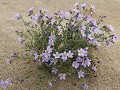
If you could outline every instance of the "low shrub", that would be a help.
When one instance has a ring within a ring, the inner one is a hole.
[[[100,16],[100,18],[96,20],[94,20],[93,15],[95,8],[92,4],[91,7],[87,7],[86,3],[80,5],[79,3],[75,3],[75,7],[73,10],[67,11],[60,11],[56,12],[52,15],[47,15],[47,10],[43,9],[39,11],[39,15],[34,13],[34,9],[33,7],[29,9],[29,16],[28,14],[29,21],[24,21],[23,17],[19,14],[16,14],[16,18],[17,20],[21,20],[25,26],[27,32],[17,31],[18,35],[20,36],[18,39],[20,43],[20,44],[24,44],[26,46],[26,50],[30,52],[33,57],[34,61],[38,61],[42,68],[43,67],[47,67],[51,72],[51,73],[56,74],[59,78],[61,80],[65,80],[68,75],[76,75],[78,79],[79,78],[84,78],[92,72],[96,71],[96,66],[94,62],[94,60],[93,51],[98,50],[100,50],[101,45],[106,47],[110,46],[116,42],[117,36],[113,35],[112,32],[114,31],[113,27],[107,24],[105,25],[101,24],[101,23],[106,16]],[[83,87],[85,89],[89,87],[85,84],[87,82],[84,82]],[[52,82],[49,82],[50,87],[52,87]],[[89,15],[85,14],[88,11]]]

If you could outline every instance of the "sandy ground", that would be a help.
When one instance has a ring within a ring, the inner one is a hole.
[[[38,78],[38,77],[35,72],[37,72],[36,67],[36,65],[32,62],[28,63],[24,60],[18,60],[20,61],[14,60],[10,65],[6,63],[6,60],[10,60],[9,59],[10,54],[14,52],[14,51],[23,52],[23,46],[19,45],[18,41],[17,40],[17,36],[15,32],[16,29],[23,30],[23,25],[15,20],[14,17],[16,13],[19,13],[25,16],[27,16],[27,12],[28,8],[32,6],[35,7],[36,12],[40,9],[45,8],[49,10],[52,12],[59,10],[69,10],[74,7],[73,6],[75,2],[86,3],[95,5],[97,9],[96,10],[94,16],[96,17],[100,15],[104,15],[108,16],[105,23],[107,23],[111,25],[115,28],[115,32],[114,32],[119,38],[120,36],[120,0],[0,0],[0,80],[3,79],[11,78],[16,80],[20,80],[24,78],[23,76],[28,75],[30,76],[30,78],[25,80],[22,84],[18,82],[17,82],[6,90],[50,90],[46,88],[42,89],[36,89],[39,87],[43,87],[41,83],[41,86],[36,83],[39,83]],[[117,43],[108,49],[103,48],[100,52],[96,52],[95,55],[98,56],[98,57],[101,62],[98,66],[99,66],[97,72],[97,77],[95,78],[88,78],[88,82],[90,86],[88,90],[120,90],[120,38]],[[80,90],[79,85],[79,84],[75,86],[71,83],[76,82],[78,81],[76,80],[68,80],[64,82],[60,82],[54,86],[51,90]],[[2,90],[2,88],[0,88],[0,90]],[[32,73],[29,72],[32,71]]]

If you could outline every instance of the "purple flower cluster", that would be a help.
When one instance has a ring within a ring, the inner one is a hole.
[[[101,45],[105,44],[105,46],[110,46],[116,42],[118,38],[116,35],[111,34],[114,30],[115,29],[111,26],[107,24],[101,27],[99,25],[103,20],[104,17],[101,16],[99,20],[95,20],[91,17],[96,7],[91,4],[90,8],[88,8],[86,3],[81,4],[80,6],[78,2],[77,2],[74,9],[66,12],[64,11],[60,11],[56,12],[52,15],[48,15],[46,14],[47,10],[43,9],[39,11],[41,12],[38,14],[33,13],[34,8],[32,7],[27,11],[31,14],[27,15],[31,17],[31,22],[29,23],[24,22],[24,23],[30,30],[26,29],[29,33],[30,34],[26,37],[30,37],[29,38],[27,45],[27,49],[28,48],[32,51],[33,51],[31,55],[33,54],[35,62],[37,59],[39,63],[42,67],[43,64],[50,68],[50,69],[52,73],[58,75],[59,79],[64,81],[69,74],[67,73],[76,74],[78,78],[84,78],[89,74],[91,70],[96,72],[97,68],[93,60],[93,56],[92,54],[94,50],[98,50]],[[91,15],[86,15],[81,13],[81,7],[85,12],[90,11]],[[22,38],[18,38],[20,44],[23,44],[24,40],[23,36]],[[16,14],[16,18],[17,20],[22,19],[22,21],[23,21],[22,17],[18,14]],[[83,84],[82,88],[86,89],[88,88],[87,84]],[[48,82],[49,86],[52,87],[52,82]]]
[[[13,82],[9,79],[5,80],[6,81],[2,80],[0,81],[0,85],[1,85],[3,89],[6,89],[8,86],[13,84]]]

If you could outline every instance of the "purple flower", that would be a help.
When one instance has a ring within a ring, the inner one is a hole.
[[[57,74],[58,70],[59,69],[53,68],[52,69],[52,73]]]
[[[93,40],[94,39],[92,34],[88,34],[87,37],[89,40]]]
[[[49,18],[49,16],[48,15],[44,15],[45,18]]]
[[[85,37],[86,36],[85,31],[86,30],[80,30],[80,31],[82,35],[82,37]]]
[[[32,20],[37,20],[37,17],[36,16],[32,16]]]
[[[50,88],[52,88],[52,83],[50,82],[48,82]]]
[[[109,25],[109,29],[110,31],[114,31],[114,28],[113,27]]]
[[[51,65],[53,63],[55,66],[58,61],[57,59],[53,58],[49,60],[51,60]]]
[[[95,48],[96,51],[99,51],[100,49],[100,47],[98,47],[98,44]]]
[[[106,40],[106,46],[110,47],[113,43],[114,42],[112,42],[107,39]]]
[[[110,25],[106,24],[106,25],[109,30],[110,31],[114,31],[114,28]]]
[[[77,1],[75,4],[76,8],[79,4]]]
[[[82,20],[83,15],[79,14],[78,14],[76,18],[77,22],[78,21]]]
[[[95,5],[94,7],[91,3],[91,9],[94,10],[95,10]]]
[[[87,5],[88,4],[84,3],[80,5],[82,6],[81,7],[84,9],[85,9]]]
[[[113,35],[113,39],[112,39],[115,44],[118,38],[117,36]]]
[[[76,59],[77,62],[82,62],[84,60],[82,58],[78,57]]]
[[[50,52],[49,54],[47,50],[44,51],[46,52],[41,55],[42,57],[42,62],[48,62],[50,58]]]
[[[91,60],[87,59],[85,60],[83,60],[82,64],[84,67],[89,66],[90,66],[91,62]]]
[[[34,58],[35,60],[39,57],[38,56],[37,52],[34,52]]]
[[[36,15],[37,19],[38,20],[42,18],[42,16],[38,14]]]
[[[88,22],[92,22],[90,21],[92,20],[90,16],[85,16],[85,18]]]
[[[65,17],[66,19],[70,19],[70,12],[65,12]]]
[[[54,15],[51,15],[47,18],[52,19],[54,18]]]
[[[36,20],[36,21],[40,19],[41,19],[41,15],[37,14],[38,15],[32,16],[32,20]]]
[[[87,84],[83,84],[82,87],[84,89],[88,89],[88,85]]]
[[[32,7],[28,9],[29,12],[33,12],[34,8],[35,7]]]
[[[61,32],[62,32],[62,26],[57,26],[58,31]]]
[[[67,54],[68,58],[73,58],[73,54],[70,50]]]
[[[102,34],[102,30],[100,30],[97,28],[95,28],[94,31],[95,34]]]
[[[97,22],[92,20],[90,20],[91,23],[93,27],[96,27],[97,26]]]
[[[57,51],[55,55],[54,53],[53,56],[56,58],[60,58],[61,54],[60,55]]]
[[[79,10],[75,8],[76,9],[73,9],[75,13],[79,13],[81,11]]]
[[[99,42],[97,40],[93,39],[93,45],[97,45]]]
[[[82,30],[84,30],[85,32],[86,28],[87,28],[85,23],[82,23]]]
[[[92,68],[95,72],[97,69],[98,68],[94,65],[93,64]]]
[[[50,39],[48,43],[50,45],[48,46],[53,46],[54,44],[54,40]]]
[[[51,33],[51,35],[49,37],[50,40],[55,40],[55,35]]]
[[[60,17],[63,18],[65,17],[65,12],[63,11],[59,11],[58,14],[60,14]]]
[[[64,11],[58,11],[58,14],[64,15]]]
[[[58,31],[59,30],[62,30],[62,26],[57,26]]]
[[[47,46],[47,52],[50,53],[51,53],[53,49],[49,46]]]
[[[68,58],[67,53],[65,50],[64,53],[61,53],[61,57],[62,55],[61,60],[62,58],[64,63],[67,59]]]
[[[83,56],[81,57],[87,56],[87,51],[81,48],[82,49],[78,50],[78,56]]]
[[[46,57],[50,57],[50,54],[46,49],[44,55],[43,53],[44,57],[48,58]]]
[[[18,39],[18,40],[20,44],[23,44],[23,38],[22,40],[19,36]]]
[[[82,78],[85,77],[85,71],[84,73],[81,69],[78,73],[78,78]]]
[[[79,63],[76,61],[75,60],[72,64],[72,66],[76,68],[77,70],[79,66]]]
[[[42,62],[48,62],[50,58],[48,57],[43,56],[42,58]]]
[[[16,14],[15,17],[18,21],[19,20],[21,16],[19,15],[21,14]]]
[[[60,80],[65,80],[66,74],[61,73],[58,75],[60,78]]]

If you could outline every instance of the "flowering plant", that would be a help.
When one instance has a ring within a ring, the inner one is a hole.
[[[75,8],[72,10],[66,12],[62,11],[57,12],[52,15],[48,15],[46,14],[47,10],[43,9],[38,12],[40,12],[39,14],[35,14],[33,10],[34,9],[33,7],[29,9],[29,13],[30,21],[27,22],[23,20],[22,16],[18,14],[16,14],[16,19],[21,20],[22,20],[24,24],[27,31],[27,33],[25,33],[17,31],[18,35],[22,36],[18,38],[19,42],[26,45],[26,50],[29,51],[34,58],[34,60],[40,62],[38,63],[42,66],[48,67],[51,71],[51,73],[58,75],[60,78],[60,80],[65,80],[67,76],[67,75],[72,74],[77,75],[78,78],[84,78],[92,71],[96,71],[96,66],[94,62],[94,57],[92,54],[94,50],[99,50],[100,46],[102,45],[106,46],[110,46],[114,43],[116,42],[117,36],[116,36],[110,33],[114,31],[113,27],[107,24],[102,26],[102,24],[101,23],[106,16],[101,16],[97,21],[92,18],[95,8],[92,4],[90,8],[87,8],[87,7],[86,3],[79,5],[79,3],[75,3]],[[87,88],[88,87],[85,83],[83,88]],[[90,12],[90,15],[85,14],[85,12]],[[52,86],[52,82],[49,82],[50,86]],[[80,13],[83,12],[84,14]]]

